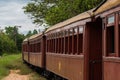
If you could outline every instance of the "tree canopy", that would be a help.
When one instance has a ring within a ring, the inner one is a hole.
[[[31,0],[33,1],[29,3],[23,8],[25,13],[29,15],[33,20],[33,24],[34,23],[38,25],[42,25],[41,24],[45,23],[49,25],[53,25],[57,23],[61,22],[67,19],[77,15],[83,12],[93,8],[97,6],[102,0]]]
[[[19,29],[18,26],[6,26],[5,29],[5,31],[4,31],[0,29],[0,56],[5,53],[7,53],[8,54],[21,52],[22,48],[22,43],[24,39],[31,36],[35,34],[38,34],[37,30],[35,29],[32,31],[30,31],[26,34],[28,35],[26,35],[19,33]]]
[[[27,32],[26,37],[29,37],[35,34],[38,34],[38,32],[35,28],[33,31],[28,31],[28,34]]]
[[[21,51],[21,47],[23,39],[25,39],[26,35],[25,37],[24,34],[20,34],[18,28],[14,26],[8,26],[6,27],[5,28],[5,32],[1,30],[0,31],[0,55],[2,55],[4,53],[16,53]]]
[[[5,33],[0,33],[0,55],[2,55],[3,53],[10,52],[8,53],[16,52],[17,48],[13,40],[8,37]]]

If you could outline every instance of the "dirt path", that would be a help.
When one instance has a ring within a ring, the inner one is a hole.
[[[1,80],[29,80],[30,75],[23,75],[17,74],[21,71],[19,70],[10,70],[10,74],[6,77],[3,79]]]

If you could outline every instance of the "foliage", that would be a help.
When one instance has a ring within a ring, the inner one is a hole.
[[[38,34],[38,32],[35,28],[33,31],[28,31],[27,35],[25,36],[28,37],[29,37],[35,34]]]
[[[18,51],[21,51],[22,49],[22,43],[25,38],[26,37],[22,34],[17,34],[17,41],[16,39],[17,42],[16,43]]]
[[[41,23],[46,23],[50,25],[53,25],[60,22],[72,17],[83,12],[93,8],[97,6],[102,0],[90,0],[92,1],[88,0],[31,0],[33,1],[29,3],[23,8],[25,13],[30,15],[33,20],[33,22],[39,25],[43,24]]]
[[[14,39],[15,42],[16,35],[18,34],[18,28],[14,26],[7,26],[9,27],[5,27],[6,34],[12,39]]]
[[[16,46],[13,40],[8,37],[8,36],[3,33],[0,33],[0,55],[1,55],[6,52],[13,53],[11,52],[16,52]]]
[[[5,27],[5,31],[7,31],[5,33],[9,38],[13,40],[16,46],[16,50],[21,51],[21,46],[23,39],[24,41],[25,36],[23,34],[19,34],[18,30],[18,26],[7,26],[9,27]]]
[[[33,35],[36,34],[38,34],[37,30],[35,28],[33,31]]]
[[[28,37],[32,36],[32,32],[30,31],[29,30],[26,36]]]

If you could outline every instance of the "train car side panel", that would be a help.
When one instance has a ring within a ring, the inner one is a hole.
[[[47,60],[46,61],[47,65],[45,66],[47,66],[47,70],[49,70],[61,76],[70,80],[83,80],[83,72],[84,68],[83,70],[84,60],[83,55],[76,56],[74,55],[75,56],[69,55],[63,55],[65,54],[61,55],[57,54],[58,55],[54,54],[47,54],[46,56]]]
[[[112,58],[109,58],[109,60],[106,59],[104,59],[104,69],[103,70],[104,70],[104,80],[120,80],[120,76],[119,75],[120,75],[120,71],[119,71],[120,70],[120,59],[116,60],[115,58],[113,59]],[[115,60],[114,59],[115,59]]]

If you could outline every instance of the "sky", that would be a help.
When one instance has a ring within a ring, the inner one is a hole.
[[[30,3],[30,0],[0,0],[0,28],[3,29],[7,26],[16,26],[14,25],[19,26],[21,26],[21,28],[19,28],[19,32],[25,34],[30,30],[31,30],[38,29],[36,30],[40,29],[40,27],[36,27],[36,25],[32,23],[32,21],[28,15],[24,14],[24,10],[22,9],[24,5],[25,6],[29,1]],[[41,29],[43,29],[42,27]]]

